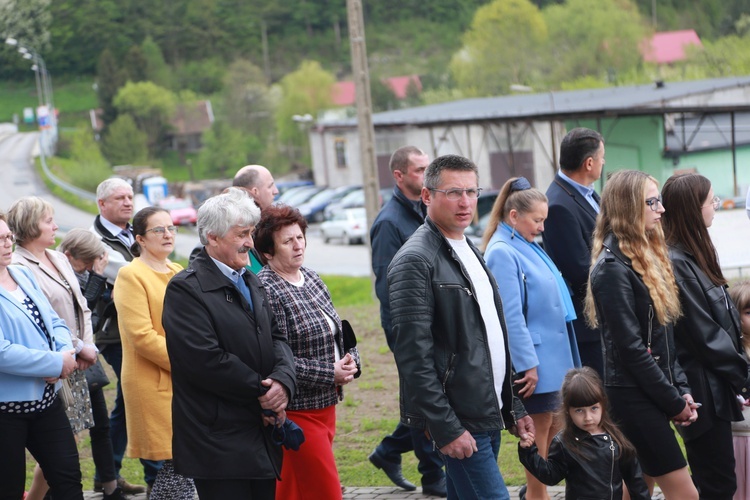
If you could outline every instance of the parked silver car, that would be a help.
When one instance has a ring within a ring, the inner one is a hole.
[[[357,243],[364,243],[366,237],[367,229],[366,212],[364,208],[352,208],[340,210],[333,214],[331,219],[322,223],[320,227],[321,234],[325,243],[329,243],[331,239],[341,239],[343,243],[349,245]]]

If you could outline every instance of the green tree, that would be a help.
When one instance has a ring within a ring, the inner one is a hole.
[[[549,77],[551,82],[575,80],[590,75],[608,79],[612,83],[616,83],[618,73],[626,72],[639,65],[641,61],[640,45],[647,36],[648,31],[640,14],[631,0],[568,0],[565,4],[548,6],[544,11],[544,16],[549,27],[548,67],[554,68]]]
[[[464,35],[462,49],[453,56],[450,65],[450,70],[457,87],[468,96],[485,96],[509,93],[510,84],[530,84],[541,65],[541,56],[547,37],[547,28],[540,10],[528,0],[494,0],[493,2],[478,9],[470,28]]]
[[[170,69],[164,59],[160,46],[155,42],[151,36],[147,36],[141,45],[141,49],[145,62],[145,79],[165,88],[172,88],[172,79]]]
[[[0,0],[0,53],[0,76],[18,78],[27,77],[31,63],[25,60],[17,53],[18,47],[10,47],[4,43],[6,38],[14,38],[19,44],[43,54],[48,50],[50,37],[49,30],[52,20],[49,7],[52,0]]]
[[[372,104],[374,111],[378,112],[396,109],[400,107],[400,104],[394,93],[392,88],[380,78],[372,78],[370,83]]]
[[[146,133],[148,139],[149,151],[153,157],[160,150],[165,134],[168,129],[170,120],[173,116],[177,100],[174,93],[151,82],[128,82],[119,91],[114,100],[114,104],[120,114],[125,113],[131,115],[140,130]]]
[[[77,163],[77,168],[70,172],[70,179],[71,183],[77,186],[95,193],[97,185],[104,179],[111,175],[111,170],[107,161],[102,154],[97,143],[96,143],[89,128],[79,128],[73,133],[70,144],[70,153],[71,159]]]
[[[210,175],[220,177],[227,177],[245,163],[247,159],[247,154],[245,150],[246,145],[241,132],[235,129],[225,122],[215,121],[211,129],[203,135],[203,148],[199,157],[199,162],[204,166],[203,170]]]
[[[109,49],[105,49],[100,55],[97,67],[97,79],[96,88],[99,105],[102,110],[102,115],[101,115],[105,130],[117,118],[117,110],[113,102],[114,98],[121,87],[124,85],[126,78],[125,72],[120,69],[114,57]]]
[[[231,64],[225,76],[223,84],[224,88],[222,95],[224,115],[227,121],[232,127],[255,135],[259,137],[267,137],[275,126],[271,118],[273,106],[268,85],[264,73],[259,67],[244,59],[238,59]]]
[[[102,151],[109,161],[114,165],[122,165],[127,164],[140,165],[145,164],[148,158],[148,141],[145,133],[138,129],[132,117],[128,114],[124,114],[116,119],[109,128],[102,142]]]
[[[304,61],[297,70],[285,76],[281,81],[282,96],[275,112],[276,128],[279,139],[287,151],[287,155],[292,162],[309,157],[309,150],[307,136],[307,131],[304,126],[293,119],[295,115],[304,115],[308,114],[314,117],[321,111],[331,106],[332,102],[331,93],[335,79],[332,74],[324,70],[317,61]]]
[[[124,60],[124,66],[127,76],[127,80],[131,82],[140,82],[148,80],[147,65],[147,61],[143,51],[140,46],[134,44],[128,51]]]
[[[690,79],[705,78],[711,78],[746,75],[750,73],[750,34],[743,36],[729,35],[712,42],[705,41],[702,48],[689,48],[688,53],[688,59],[683,66],[683,74]]]

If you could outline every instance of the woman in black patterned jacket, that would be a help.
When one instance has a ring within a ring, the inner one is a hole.
[[[298,384],[297,393],[287,407],[287,416],[303,428],[306,440],[298,452],[285,450],[280,482],[277,483],[276,498],[287,500],[309,498],[312,490],[318,498],[334,499],[343,497],[332,449],[336,425],[335,405],[343,398],[342,386],[352,381],[358,369],[358,356],[355,349],[344,353],[341,321],[333,306],[328,289],[315,272],[303,266],[306,243],[305,232],[308,225],[297,209],[286,206],[273,206],[264,210],[255,231],[255,245],[266,265],[258,274],[273,310],[280,330],[286,335],[293,353]]]

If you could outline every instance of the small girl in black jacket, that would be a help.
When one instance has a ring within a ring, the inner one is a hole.
[[[566,479],[566,499],[590,498],[595,499],[622,499],[622,484],[624,480],[632,500],[649,500],[650,496],[637,459],[635,449],[613,422],[607,412],[607,398],[601,379],[592,368],[584,367],[570,370],[565,376],[561,390],[562,402],[560,413],[563,429],[553,438],[546,460],[538,454],[533,435],[520,442],[518,450],[520,460],[524,467],[542,482],[548,485],[554,485]]]

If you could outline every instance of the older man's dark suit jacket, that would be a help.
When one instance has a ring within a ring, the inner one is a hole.
[[[572,185],[557,174],[546,192],[549,204],[549,210],[543,234],[544,248],[557,266],[571,288],[577,319],[573,322],[583,364],[597,369],[602,366],[601,352],[596,360],[586,359],[587,355],[596,349],[591,343],[601,346],[600,333],[586,326],[583,309],[591,261],[591,238],[594,230],[597,214],[593,207]],[[598,202],[598,195],[594,195]]]
[[[226,278],[203,249],[188,268],[176,275],[167,286],[163,316],[173,384],[173,452],[175,471],[187,477],[212,480],[233,479],[238,480],[271,479],[279,476],[283,451],[271,441],[271,427],[263,427],[259,397],[267,391],[260,382],[267,377],[276,380],[287,388],[291,401],[296,389],[296,377],[292,352],[278,326],[258,277],[246,272],[243,276],[249,288],[253,305],[252,310],[235,285]]]

